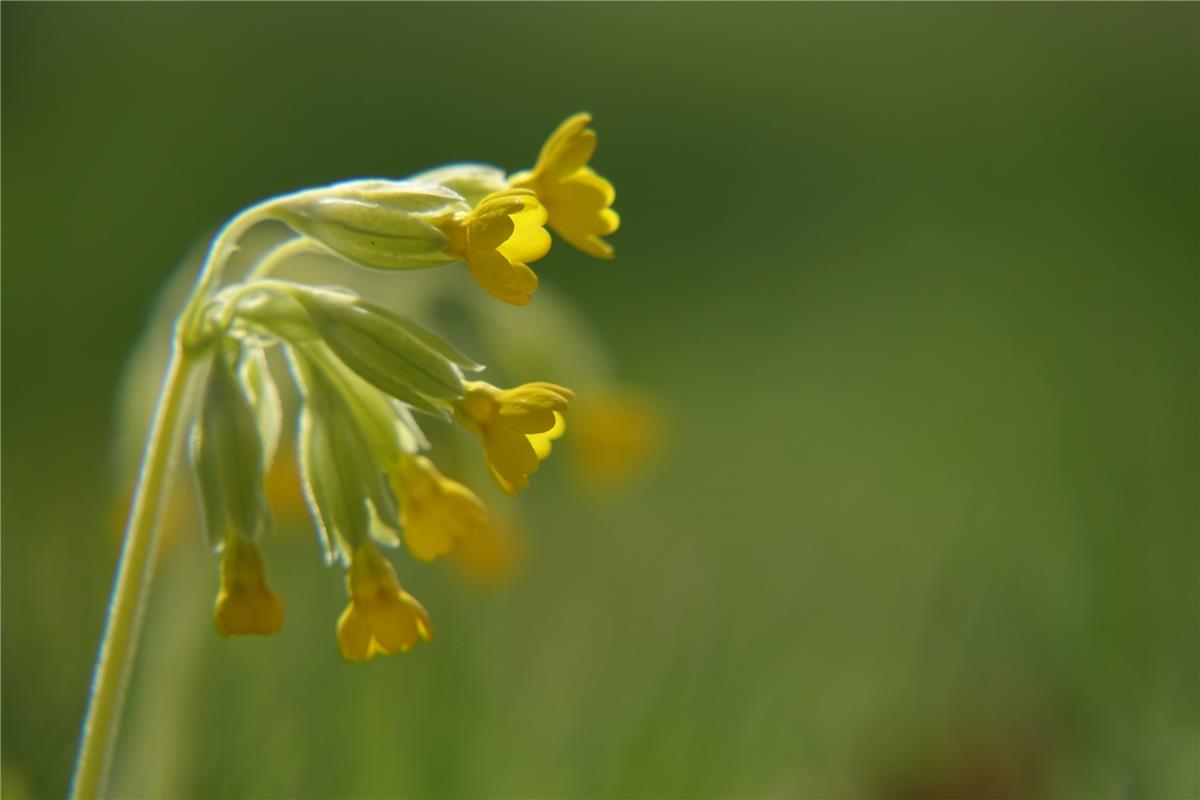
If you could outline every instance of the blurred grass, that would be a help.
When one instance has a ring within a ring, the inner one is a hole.
[[[546,132],[571,110],[591,109],[602,139],[596,164],[618,186],[618,261],[602,267],[557,246],[539,274],[576,299],[605,335],[626,375],[661,394],[673,412],[671,446],[654,476],[608,507],[587,506],[555,459],[524,503],[532,525],[533,559],[525,579],[494,594],[464,589],[444,570],[401,564],[402,578],[434,613],[438,641],[406,657],[353,667],[339,661],[331,632],[344,601],[339,575],[321,568],[307,533],[283,538],[268,554],[290,618],[272,640],[223,642],[210,631],[216,566],[195,538],[180,543],[159,577],[116,776],[122,796],[262,797],[505,796],[1052,796],[1189,798],[1200,794],[1197,304],[1200,56],[1195,5],[207,5],[3,5],[3,153],[3,795],[63,794],[116,551],[107,516],[118,476],[107,458],[115,381],[160,283],[197,237],[252,199],[359,174],[396,176],[462,158],[526,167]]]

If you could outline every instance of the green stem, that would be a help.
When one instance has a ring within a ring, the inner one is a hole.
[[[84,723],[71,793],[72,798],[97,798],[103,794],[124,701],[125,690],[137,648],[146,596],[149,590],[157,545],[161,505],[172,470],[173,456],[188,395],[188,385],[197,365],[197,356],[176,346],[165,377],[134,498],[92,683],[87,715]]]
[[[204,313],[208,301],[239,238],[253,226],[268,218],[282,198],[275,198],[246,209],[226,224],[212,241],[192,295],[179,318],[172,355],[160,394],[136,487],[94,673],[71,790],[72,798],[97,798],[103,795],[124,705],[124,697],[141,632],[145,602],[149,593],[156,552],[161,508],[172,473],[174,451],[182,429],[191,379],[204,356]]]

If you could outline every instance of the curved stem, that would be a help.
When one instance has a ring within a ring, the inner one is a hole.
[[[136,487],[94,673],[71,790],[72,798],[94,798],[103,795],[124,703],[124,695],[140,636],[145,600],[149,592],[157,544],[161,505],[171,476],[175,447],[182,427],[190,380],[203,354],[202,330],[205,305],[241,235],[268,217],[282,198],[273,198],[244,210],[223,226],[210,244],[194,289],[176,325],[174,346],[160,394]]]
[[[177,331],[185,349],[194,346],[201,332],[205,304],[219,281],[225,264],[235,251],[238,239],[257,224],[271,218],[271,213],[287,196],[270,199],[244,210],[222,227],[210,245],[191,297],[181,314]]]
[[[183,425],[191,379],[205,356],[204,319],[206,306],[240,237],[257,224],[273,217],[278,207],[293,196],[284,195],[248,207],[223,226],[210,244],[194,289],[176,324],[172,354],[160,393],[136,486],[92,682],[71,789],[72,798],[97,798],[103,794],[122,713],[125,692],[140,637],[144,604],[149,591],[156,553],[161,506],[172,474],[175,448]]]
[[[158,538],[160,511],[171,473],[174,452],[188,395],[188,385],[197,365],[197,357],[177,345],[172,355],[159,399],[139,476],[95,669],[71,792],[72,798],[95,798],[101,796],[110,764],[127,684],[137,647],[142,621],[142,613],[150,585]]]

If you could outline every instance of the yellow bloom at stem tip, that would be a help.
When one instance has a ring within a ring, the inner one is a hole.
[[[514,305],[527,305],[538,285],[537,276],[528,265],[546,256],[552,241],[545,227],[547,213],[534,192],[526,189],[507,189],[485,196],[471,212],[444,220],[441,229],[448,239],[448,252],[464,260],[473,278],[492,296]]]
[[[282,628],[284,618],[283,606],[279,596],[266,584],[264,566],[260,553],[254,544],[235,535],[228,539],[220,567],[221,583],[215,607],[215,624],[220,634],[226,637],[238,635],[268,635]]]
[[[544,145],[533,169],[512,175],[509,179],[510,186],[534,190],[547,211],[550,227],[572,246],[597,258],[612,259],[613,247],[601,238],[616,231],[619,226],[619,216],[611,207],[615,198],[615,191],[611,183],[597,174],[587,165],[596,148],[596,133],[588,128],[592,117],[586,113],[579,113],[570,117],[553,132]]]
[[[337,636],[341,653],[349,661],[369,660],[376,655],[408,651],[419,642],[431,640],[433,632],[429,615],[423,606],[400,586],[394,569],[374,544],[368,541],[353,554],[347,583],[351,601],[339,619]]]
[[[516,495],[518,490],[529,486],[528,476],[536,470],[540,461],[549,454],[549,440],[561,434],[563,426],[563,414],[574,395],[569,389],[554,384],[537,382],[503,390],[485,382],[464,382],[465,394],[456,404],[456,414],[463,425],[481,437],[487,463],[492,474],[502,489],[511,495]]]
[[[401,501],[401,519],[405,544],[411,554],[421,560],[430,561],[451,551],[457,541],[486,526],[487,516],[484,506],[477,496],[466,487],[442,475],[435,465],[423,456],[405,457],[400,466],[393,474],[393,484]]]

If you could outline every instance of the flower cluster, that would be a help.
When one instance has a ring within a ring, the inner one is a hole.
[[[464,427],[481,439],[485,464],[501,489],[516,496],[564,430],[571,390],[541,381],[505,389],[465,377],[484,368],[435,332],[353,292],[271,277],[270,272],[291,254],[316,251],[376,270],[425,269],[460,263],[490,296],[517,307],[530,303],[539,281],[530,265],[544,257],[552,245],[548,227],[580,250],[603,259],[613,255],[604,238],[618,228],[612,186],[587,166],[596,145],[588,114],[577,114],[550,135],[533,169],[511,175],[484,165],[452,165],[399,181],[375,179],[350,181],[279,197],[256,206],[225,229],[240,231],[268,218],[288,225],[293,236],[260,257],[244,279],[204,293],[198,312],[186,312],[179,327],[182,347],[208,365],[189,447],[211,545],[224,555],[214,621],[222,636],[274,633],[284,622],[283,602],[270,587],[257,541],[274,527],[265,487],[285,421],[269,353],[278,352],[298,395],[295,450],[298,474],[327,562],[345,565],[350,602],[336,626],[340,652],[352,662],[406,650],[433,637],[428,611],[404,589],[381,547],[404,547],[417,561],[432,561],[474,541],[486,542],[495,529],[478,495],[439,471],[414,412]],[[219,237],[212,251],[218,259],[233,247]]]

